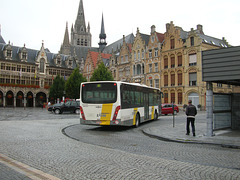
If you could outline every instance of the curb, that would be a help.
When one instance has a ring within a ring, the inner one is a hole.
[[[176,139],[172,139],[165,137],[157,135],[152,134],[147,132],[144,130],[142,130],[143,134],[145,134],[145,135],[150,137],[153,138],[164,141],[169,142],[181,143],[196,144],[202,144],[211,145],[215,145],[227,148],[236,149],[240,149],[240,146],[236,145],[226,144],[217,143],[207,142],[200,141],[186,140]]]

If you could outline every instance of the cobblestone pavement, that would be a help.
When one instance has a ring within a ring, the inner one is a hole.
[[[236,169],[232,169],[186,162],[180,160],[168,159],[160,157],[126,151],[119,149],[91,144],[79,141],[69,138],[62,133],[62,129],[68,127],[74,127],[73,125],[79,124],[79,118],[73,115],[54,116],[47,116],[48,118],[44,119],[45,115],[36,115],[36,118],[33,112],[34,120],[23,118],[20,121],[16,116],[10,119],[4,118],[0,122],[0,153],[22,163],[52,175],[61,179],[109,179],[144,179],[142,180],[166,179],[240,179],[240,171]],[[100,139],[108,141],[108,138],[104,137],[104,129]],[[236,149],[230,152],[240,153]],[[201,156],[198,150],[195,156]],[[2,109],[0,109],[0,115],[2,118]],[[149,151],[155,151],[151,147]],[[80,130],[75,133],[82,133]],[[209,156],[214,155],[210,152]],[[0,170],[1,175],[4,173]],[[110,132],[105,135],[110,135]],[[136,148],[136,145],[131,146]],[[22,179],[17,177],[15,179]],[[24,115],[20,115],[22,118]],[[120,132],[116,132],[118,135]],[[161,150],[166,151],[167,149]],[[234,157],[229,157],[233,159]]]

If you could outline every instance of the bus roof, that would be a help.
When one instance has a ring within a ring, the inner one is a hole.
[[[155,89],[160,91],[160,89],[159,88],[151,87],[148,86],[144,84],[136,83],[132,83],[120,81],[94,81],[90,82],[85,82],[81,83],[84,84],[99,83],[110,83],[125,84],[137,86],[144,87],[152,89]]]

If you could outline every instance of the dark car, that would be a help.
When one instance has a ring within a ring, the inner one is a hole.
[[[53,107],[52,111],[56,114],[60,114],[64,112],[73,113],[79,114],[80,112],[80,102],[78,101],[68,101],[65,103],[54,106]]]
[[[171,114],[177,114],[179,111],[179,109],[177,105],[173,104],[162,104],[162,114],[166,115]],[[174,109],[173,111],[173,107],[174,105]]]
[[[61,103],[56,103],[58,104],[53,104],[48,106],[48,108],[47,108],[49,112],[52,112],[53,111],[53,107],[57,106],[61,106],[63,104]]]

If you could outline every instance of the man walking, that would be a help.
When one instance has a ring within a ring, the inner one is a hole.
[[[195,135],[195,116],[197,115],[197,111],[196,107],[192,104],[192,100],[189,100],[188,103],[189,104],[186,108],[187,122],[186,127],[186,131],[187,131],[186,135],[189,135],[190,134],[190,130],[189,126],[191,122],[192,132],[194,137]]]

